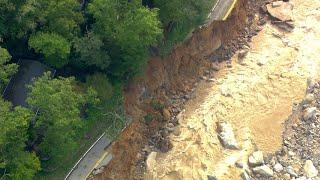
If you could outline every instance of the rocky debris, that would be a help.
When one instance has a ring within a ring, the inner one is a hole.
[[[283,133],[283,144],[281,149],[272,155],[271,160],[262,162],[262,152],[252,154],[249,158],[249,165],[256,161],[258,159],[260,159],[260,165],[256,166],[252,168],[253,174],[250,175],[257,179],[264,179],[256,175],[257,168],[262,166],[273,167],[273,178],[277,179],[292,180],[290,179],[301,180],[306,180],[311,178],[319,177],[320,155],[320,120],[319,116],[320,104],[320,82],[309,82],[305,98],[301,103],[294,106],[292,115],[285,121],[285,129]],[[257,169],[261,171],[261,167]]]
[[[292,166],[288,166],[286,170],[289,175],[290,173],[290,176],[294,177],[298,177],[298,175],[295,170],[294,170]]]
[[[238,58],[239,60],[244,59],[247,54],[248,54],[249,50],[247,49],[244,49],[240,50],[238,54]]]
[[[262,151],[258,151],[254,152],[250,157],[249,155],[249,159],[248,161],[250,166],[253,167],[257,166],[262,165],[264,164],[264,160],[263,153]]]
[[[256,174],[257,174],[268,177],[272,177],[274,174],[272,169],[266,165],[261,165],[263,166],[259,166],[252,169],[252,171]]]
[[[315,99],[314,95],[309,93],[309,94],[306,95],[305,99],[305,103],[312,103]]]
[[[274,171],[278,172],[278,173],[282,171],[283,171],[284,168],[283,167],[280,163],[276,163],[278,164],[275,164],[273,168],[274,168]]]
[[[162,111],[163,116],[166,121],[170,120],[171,116],[171,114],[169,110],[167,109],[163,109],[163,113]]]
[[[92,175],[94,175],[94,176],[102,173],[104,169],[104,167],[99,167],[101,168],[95,169],[92,171]]]
[[[310,160],[307,160],[303,168],[304,170],[305,175],[309,178],[312,178],[317,176],[318,175],[318,171],[313,164],[314,163]]]
[[[275,18],[279,20],[284,22],[287,21],[292,21],[293,19],[293,13],[292,15],[293,5],[291,3],[287,2],[280,1],[276,1],[266,5],[267,9],[267,10],[270,15]]]
[[[303,119],[306,120],[308,120],[314,117],[315,117],[315,116],[317,112],[317,108],[315,107],[310,107],[306,109],[305,110],[303,115]]]
[[[245,170],[241,175],[242,180],[250,180],[251,179],[249,175]]]
[[[217,180],[217,178],[215,176],[209,175],[207,176],[208,180]]]
[[[238,146],[238,144],[235,138],[235,137],[232,126],[228,123],[224,122],[218,122],[218,127],[217,132],[218,130],[218,136],[223,146],[228,149],[239,149]]]
[[[292,9],[293,11],[293,5],[289,2],[280,1],[276,1],[266,5],[266,10],[270,15],[273,19],[272,23],[276,25],[280,28],[286,31],[290,32],[294,29],[293,18],[292,19],[293,15]]]
[[[187,90],[181,91],[170,89],[165,89],[166,100],[168,101],[168,112],[161,111],[161,114],[166,121],[160,126],[163,127],[148,135],[149,139],[148,140],[147,148],[140,150],[141,158],[137,160],[136,166],[138,171],[138,175],[145,171],[146,167],[146,161],[149,155],[152,151],[163,152],[169,151],[172,145],[171,144],[169,138],[170,132],[175,136],[180,136],[180,128],[178,128],[179,122],[178,114],[182,111],[182,108],[187,100],[194,97],[196,88],[201,77],[205,80],[211,83],[219,83],[213,76],[215,72],[219,71],[223,67],[218,63],[229,60],[227,67],[233,67],[230,60],[232,56],[240,50],[244,49],[244,51],[250,50],[249,42],[251,42],[251,38],[257,34],[257,32],[261,31],[268,19],[267,14],[259,13],[259,8],[270,0],[264,0],[260,1],[248,0],[246,6],[248,15],[248,19],[243,29],[240,29],[237,38],[229,40],[220,44],[214,54],[206,57],[210,62],[209,74],[206,70],[204,74],[199,74],[198,78],[191,82],[186,82]],[[145,98],[142,99],[154,98],[150,91],[145,91]],[[173,123],[175,127],[172,129],[167,126],[168,123]],[[232,95],[226,93],[227,97]],[[232,145],[230,147],[236,147],[238,146]],[[259,14],[258,18],[254,17]],[[186,93],[189,97],[185,97]]]
[[[235,164],[235,166],[239,168],[243,168],[244,166],[244,164],[242,160],[238,160]]]

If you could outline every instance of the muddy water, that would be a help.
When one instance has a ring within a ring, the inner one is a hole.
[[[239,179],[240,171],[234,167],[234,162],[241,158],[245,159],[256,147],[265,152],[275,152],[281,145],[282,124],[291,112],[292,104],[301,100],[305,93],[307,79],[319,79],[320,70],[320,2],[316,0],[292,0],[295,29],[292,33],[285,33],[268,23],[264,28],[252,41],[250,51],[243,61],[239,63],[237,57],[233,57],[233,68],[225,69],[216,75],[217,81],[210,84],[202,82],[196,93],[196,98],[187,103],[186,110],[179,116],[181,134],[177,136],[173,135],[170,137],[173,144],[172,150],[165,154],[154,153],[147,159],[148,169],[145,179],[207,179],[207,175],[214,175],[220,179]],[[227,150],[221,147],[216,132],[216,123],[219,119],[232,123],[237,139],[241,146],[241,150]]]

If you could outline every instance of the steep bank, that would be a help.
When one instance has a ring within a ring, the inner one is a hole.
[[[126,94],[126,108],[129,115],[135,120],[131,126],[123,133],[118,141],[112,147],[114,158],[102,175],[95,177],[97,179],[134,179],[133,175],[138,173],[137,178],[141,175],[136,167],[136,163],[144,159],[141,154],[141,150],[149,144],[148,139],[164,126],[165,122],[154,121],[147,126],[144,122],[143,117],[150,112],[150,102],[153,98],[165,104],[172,116],[179,112],[179,106],[181,101],[185,101],[185,98],[180,98],[184,94],[194,90],[194,86],[199,79],[207,70],[218,62],[228,60],[231,54],[241,47],[245,46],[246,42],[251,39],[252,35],[248,35],[245,28],[252,25],[254,21],[254,16],[257,12],[260,6],[254,1],[239,0],[230,17],[225,22],[215,22],[195,31],[192,37],[187,41],[181,45],[176,47],[170,56],[164,59],[157,57],[153,57],[150,61],[148,66],[146,78],[139,82],[133,83],[127,87]],[[242,38],[240,43],[235,43],[235,40],[241,35],[246,37]],[[163,150],[166,151],[170,148],[170,143],[164,142],[169,146]],[[216,51],[222,43],[223,47]]]
[[[201,85],[196,92],[197,97],[187,103],[185,110],[178,117],[178,132],[169,136],[173,147],[167,152],[152,152],[147,161],[147,171],[145,179],[205,179],[209,176],[214,176],[220,179],[241,179],[240,175],[244,168],[236,168],[235,163],[241,159],[245,170],[247,166],[248,155],[253,151],[258,149],[271,154],[282,147],[282,141],[283,123],[291,113],[293,103],[301,101],[305,94],[307,79],[319,79],[320,59],[320,15],[319,11],[320,3],[315,0],[291,0],[292,10],[290,10],[295,28],[290,32],[286,32],[273,25],[274,21],[268,21],[261,31],[253,38],[246,56],[240,59],[238,55],[232,57],[232,68],[220,71],[214,83]],[[226,122],[233,127],[236,138],[239,144],[239,150],[227,150],[220,143],[217,132],[217,124],[220,120]]]

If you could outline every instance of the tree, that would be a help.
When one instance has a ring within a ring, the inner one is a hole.
[[[28,138],[27,131],[31,120],[34,115],[30,110],[21,107],[17,107],[13,109],[11,103],[7,102],[0,98],[0,128],[1,126],[0,135],[0,171],[3,176],[2,178],[17,179],[33,179],[34,175],[40,170],[40,163],[34,152],[29,152],[25,150],[26,146],[25,142],[26,142]]]
[[[41,33],[41,32],[36,34],[29,39],[29,46],[34,49],[37,53],[40,53],[44,55],[45,59],[45,60],[48,64],[57,68],[58,68],[62,67],[68,63],[68,57],[69,59],[71,45],[66,39],[59,35],[54,33]]]
[[[58,34],[66,39],[71,40],[81,31],[79,26],[83,21],[83,16],[80,10],[80,5],[77,0],[58,0],[54,1],[50,0],[38,0],[36,1],[28,1],[28,6],[32,7],[33,9],[32,13],[26,14],[33,17],[37,23],[40,31],[50,32],[53,33]]]
[[[34,11],[33,7],[28,4],[29,0],[0,0],[0,37],[11,38],[21,38],[36,28],[36,22],[35,22],[33,17],[29,15]]]
[[[98,36],[91,32],[88,32],[85,36],[81,38],[77,38],[74,43],[74,46],[75,52],[79,54],[79,57],[76,57],[85,64],[89,66],[93,65],[103,70],[107,69],[110,63],[110,59],[109,54],[103,42]]]
[[[205,20],[211,8],[214,1],[210,0],[154,0],[154,6],[160,9],[160,14],[159,16],[163,24],[163,28],[165,29],[165,47],[163,47],[166,54],[171,51],[172,47],[179,42],[183,41],[193,28],[195,28]]]
[[[39,146],[39,153],[42,158],[49,158],[50,164],[59,164],[62,160],[66,152],[72,152],[76,146],[76,131],[83,124],[80,115],[82,110],[86,104],[94,104],[96,101],[96,93],[90,89],[87,93],[83,93],[75,88],[76,83],[74,78],[64,78],[60,77],[56,79],[51,79],[51,73],[46,73],[41,77],[35,80],[33,84],[28,87],[30,91],[28,95],[27,102],[32,108],[39,108],[39,112],[34,125],[35,136],[33,138],[35,142],[40,142]]]
[[[19,65],[13,64],[8,64],[9,60],[10,62],[11,57],[7,50],[3,48],[0,47],[0,91],[2,92],[4,88],[7,84],[8,83],[10,78],[13,74],[17,72],[18,66]]]
[[[155,45],[162,33],[160,26],[161,26],[158,18],[157,9],[151,10],[143,6],[140,0],[134,0],[130,1],[124,0],[95,0],[89,4],[88,11],[93,17],[95,21],[93,25],[93,32],[101,37],[105,43],[106,46],[110,49],[111,65],[109,68],[113,75],[122,78],[126,78],[126,76],[131,76],[140,71],[146,63],[147,51],[149,46]]]

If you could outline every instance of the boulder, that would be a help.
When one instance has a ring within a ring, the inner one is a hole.
[[[163,109],[163,113],[162,111],[163,116],[166,121],[169,121],[171,117],[171,114],[169,110],[167,109]]]
[[[292,21],[293,19],[293,14],[292,9],[293,11],[293,5],[291,3],[287,2],[277,2],[279,3],[275,3],[269,4],[267,6],[267,10],[270,15],[275,18],[280,20],[281,21]]]
[[[304,170],[305,175],[309,178],[312,178],[317,176],[318,175],[318,171],[315,166],[314,166],[312,161],[311,160],[307,160],[303,168]]]
[[[298,177],[298,175],[295,171],[292,166],[288,166],[287,169],[287,173],[294,177]]]
[[[252,169],[252,171],[256,174],[257,174],[268,177],[273,177],[273,173],[274,174],[272,169],[265,165],[261,165],[263,166],[259,166]]]
[[[306,109],[305,109],[303,113],[303,118],[304,120],[308,120],[314,117],[315,117],[315,116],[317,113],[317,108],[315,107],[310,107]]]
[[[274,170],[279,173],[279,172],[283,171],[284,168],[283,167],[280,163],[278,163],[274,165]]]
[[[235,138],[235,137],[232,126],[229,124],[225,122],[219,122],[218,125],[218,136],[223,146],[228,149],[238,149],[238,144]]]
[[[241,175],[242,180],[250,180],[250,176],[249,175],[245,170]]]
[[[305,101],[308,103],[310,103],[314,101],[315,99],[314,95],[309,93],[309,95],[308,93],[305,97]]]
[[[215,176],[209,175],[207,177],[208,180],[217,180],[217,178]]]
[[[250,157],[249,155],[249,165],[252,167],[258,166],[264,164],[264,160],[263,153],[262,151],[258,151],[254,152]]]

